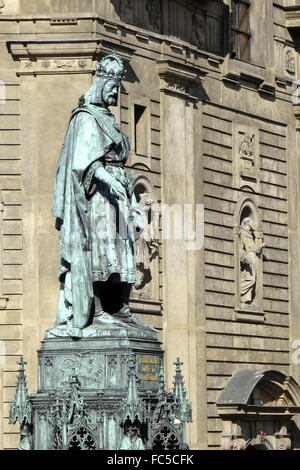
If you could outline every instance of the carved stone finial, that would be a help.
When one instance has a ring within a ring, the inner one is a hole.
[[[9,420],[10,424],[15,424],[18,419],[21,426],[26,423],[31,424],[32,420],[32,409],[27,389],[25,374],[24,373],[25,370],[24,365],[28,364],[23,360],[23,356],[21,356],[19,362],[16,363],[20,366],[19,371],[16,393],[15,398],[11,404],[10,409]]]
[[[160,375],[160,387],[158,395],[158,401],[155,409],[150,418],[151,427],[150,425],[151,444],[153,449],[186,449],[185,422],[192,422],[192,414],[191,405],[186,398],[186,392],[181,371],[181,363],[179,357],[175,363],[176,367],[174,379],[175,378],[173,392],[166,392],[164,388],[163,371]]]
[[[121,405],[123,422],[129,419],[133,423],[136,421],[143,422],[146,411],[146,406],[145,402],[141,399],[139,395],[138,386],[139,380],[136,373],[136,358],[134,352],[129,356],[128,363],[128,385],[127,394],[123,401]]]
[[[15,399],[14,399],[10,405],[9,418],[9,424],[15,424],[19,419],[20,427],[20,441],[18,449],[23,450],[30,450],[32,446],[31,439],[32,410],[32,407],[28,393],[24,371],[25,371],[24,365],[28,364],[23,359],[22,355],[19,362],[16,363],[20,366],[19,372]]]
[[[176,366],[174,380],[173,384],[174,384],[173,392],[176,410],[175,413],[181,421],[188,422],[192,422],[192,414],[191,405],[186,398],[187,394],[184,385],[183,378],[181,370],[181,367],[183,364],[178,357],[177,360],[174,364]]]

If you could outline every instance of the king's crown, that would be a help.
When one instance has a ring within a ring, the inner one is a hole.
[[[123,79],[125,72],[122,60],[118,55],[113,52],[105,56],[98,64],[96,68],[96,75],[108,79],[113,79],[119,81]]]

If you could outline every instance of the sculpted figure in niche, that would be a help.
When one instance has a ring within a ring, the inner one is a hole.
[[[26,423],[21,426],[20,433],[20,442],[18,446],[18,450],[32,450],[32,438],[31,436],[32,434],[30,430],[30,426]]]
[[[137,241],[137,280],[134,286],[136,290],[141,290],[152,281],[151,269],[151,263],[154,258],[158,256],[159,245],[157,231],[158,233],[158,225],[157,214],[153,212],[152,208],[154,204],[151,193],[144,192],[146,193],[140,194],[139,207],[144,216],[144,230],[141,236]]]
[[[136,239],[142,231],[142,218],[134,195],[132,186],[126,175],[124,167],[129,154],[129,140],[120,128],[108,107],[117,105],[118,91],[124,72],[123,61],[113,52],[102,59],[96,69],[96,76],[90,90],[80,98],[78,107],[74,109],[71,116],[57,168],[55,187],[55,195],[52,211],[57,220],[57,227],[60,232],[60,258],[59,278],[61,285],[57,317],[55,325],[56,329],[65,326],[72,329],[72,336],[81,337],[81,331],[89,326],[120,327],[127,325],[140,328],[150,328],[131,313],[129,307],[129,298],[132,285],[136,282]]]
[[[257,258],[261,256],[264,245],[255,237],[255,226],[253,218],[250,216],[243,219],[240,228],[240,267],[241,271],[240,282],[240,295],[242,304],[249,305],[253,304],[255,299],[256,294],[257,272],[258,262]]]
[[[122,0],[121,4],[122,6],[122,14],[124,21],[127,21],[131,23],[133,22],[133,0]]]
[[[160,0],[147,0],[146,7],[146,8],[148,12],[149,22],[155,32],[160,30],[160,23],[161,7]]]
[[[246,167],[250,169],[254,166],[255,150],[255,136],[253,135],[245,134],[241,137],[239,149],[240,157]]]
[[[122,441],[121,445],[120,450],[145,450],[145,447],[140,435],[138,427],[134,424],[129,424],[127,432]]]
[[[191,42],[196,45],[200,48],[204,48],[205,46],[205,21],[202,17],[195,14],[193,14],[192,17],[192,35]]]

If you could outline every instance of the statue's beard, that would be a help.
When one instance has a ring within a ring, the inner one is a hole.
[[[107,100],[104,100],[106,105],[108,106],[106,107],[112,106],[116,106],[117,104],[118,99],[118,95],[117,95],[113,94],[115,95],[110,95],[105,99]]]

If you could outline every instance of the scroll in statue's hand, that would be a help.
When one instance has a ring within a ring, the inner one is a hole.
[[[121,198],[122,199],[127,197],[127,192],[123,185],[118,181],[117,180],[113,180],[110,186],[110,190],[113,196],[117,198],[117,199]]]

